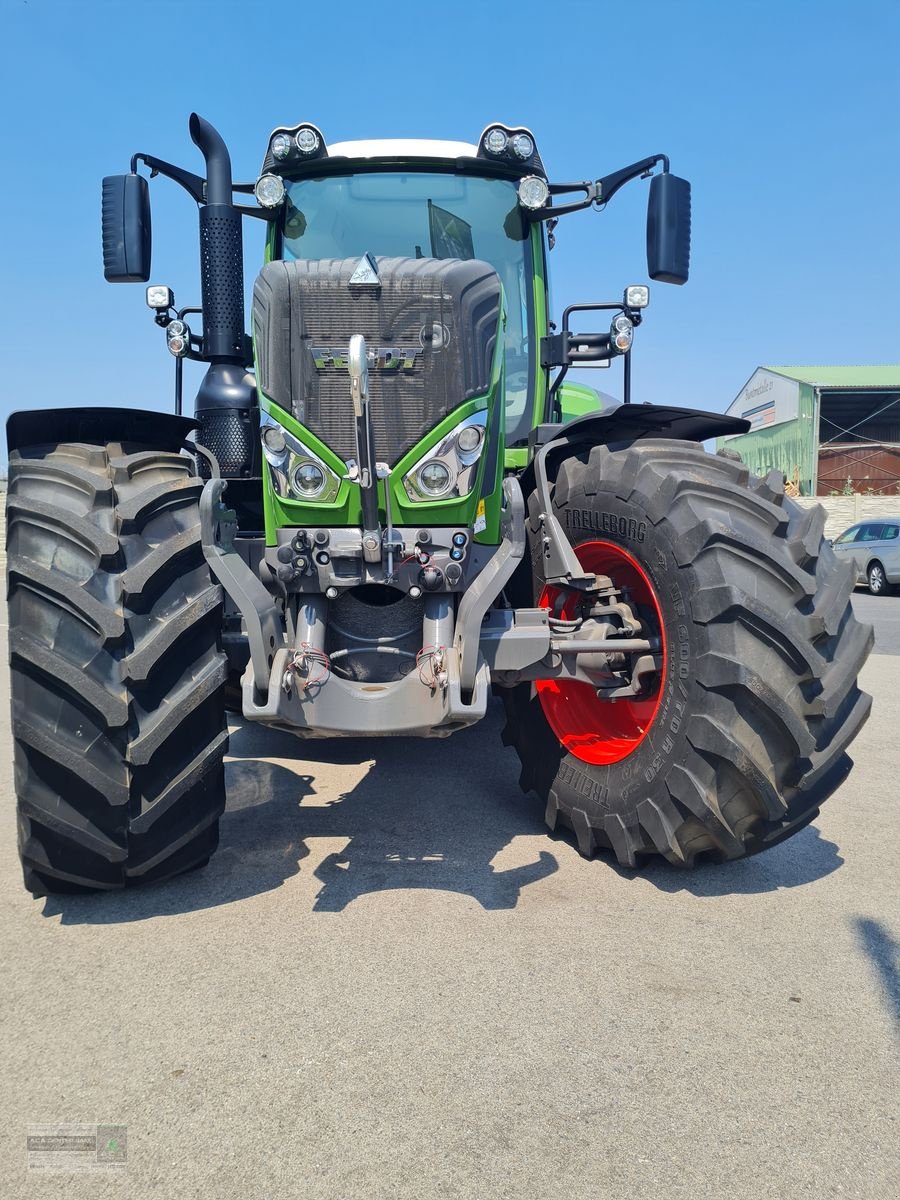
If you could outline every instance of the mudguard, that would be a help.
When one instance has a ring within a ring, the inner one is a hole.
[[[7,444],[9,453],[24,447],[64,442],[105,444],[111,442],[141,443],[162,451],[177,452],[198,424],[194,419],[163,412],[123,408],[107,408],[72,407],[64,408],[20,411],[12,413],[6,423]]]
[[[586,445],[628,445],[643,438],[668,438],[698,442],[717,436],[732,436],[749,431],[750,423],[740,418],[698,410],[649,404],[622,405],[605,413],[590,413],[563,425],[540,425],[533,432],[531,445],[539,447],[529,470],[533,473],[539,506],[539,519],[542,527],[545,562],[545,578],[548,583],[562,583],[573,587],[590,588],[595,578],[583,572],[552,510],[549,461],[563,451]]]

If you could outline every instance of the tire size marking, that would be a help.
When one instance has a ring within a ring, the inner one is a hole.
[[[644,542],[648,523],[632,518],[627,518],[606,512],[598,512],[588,509],[566,509],[566,524],[568,528],[576,527],[596,532],[614,534],[622,538],[636,542]]]

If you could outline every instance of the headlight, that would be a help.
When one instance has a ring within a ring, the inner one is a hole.
[[[269,174],[265,174],[258,179],[254,190],[257,201],[260,206],[266,208],[274,208],[282,203],[285,193],[284,183],[280,176]]]
[[[313,499],[319,496],[325,487],[326,479],[324,472],[317,463],[309,460],[301,463],[292,470],[290,481],[292,490],[299,496],[305,499]]]
[[[286,448],[286,444],[284,430],[279,426],[274,424],[263,427],[261,436],[265,447],[269,450],[276,454],[280,454],[284,452]]]
[[[439,460],[434,460],[421,467],[416,473],[416,479],[422,491],[429,496],[438,497],[442,496],[448,492],[453,482],[453,477],[449,468],[445,463]]]
[[[483,428],[479,425],[466,425],[460,432],[457,437],[457,445],[460,451],[467,453],[477,450],[481,443],[484,433]]]
[[[483,410],[463,420],[407,472],[403,480],[405,490],[410,500],[420,502],[462,497],[468,495],[475,485],[478,466],[484,448],[487,417],[487,412]]]
[[[261,413],[261,445],[274,491],[279,497],[307,502],[329,503],[335,500],[340,489],[341,477],[297,437],[286,430],[267,413]]]
[[[534,141],[528,134],[522,133],[517,133],[511,140],[511,147],[515,155],[519,158],[524,160],[530,158],[534,152]]]

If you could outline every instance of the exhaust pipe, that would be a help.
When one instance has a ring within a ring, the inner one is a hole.
[[[251,417],[256,398],[254,378],[245,371],[242,217],[233,204],[231,159],[223,138],[211,124],[194,112],[189,119],[189,133],[206,161],[206,202],[199,209],[200,255],[203,320],[203,349],[211,364],[197,394],[195,412],[199,425],[199,440],[217,457],[223,478],[248,477],[253,473],[255,441]]]
[[[222,138],[212,125],[194,112],[189,121],[190,136],[206,159],[206,203],[199,209],[202,295],[204,323],[204,351],[214,361],[227,361],[242,364],[244,328],[242,220],[232,202],[232,179],[230,155]]]

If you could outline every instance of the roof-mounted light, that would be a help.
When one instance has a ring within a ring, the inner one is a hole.
[[[506,152],[509,141],[507,133],[502,129],[498,127],[488,129],[483,139],[483,144],[486,150],[491,154],[497,156],[504,154]]]
[[[516,133],[510,140],[511,149],[518,158],[524,160],[531,158],[534,153],[535,146],[532,137],[526,133]]]
[[[276,128],[270,136],[260,174],[285,171],[291,168],[328,155],[324,137],[319,129],[308,121],[291,126],[281,126]]]
[[[494,123],[486,127],[481,134],[478,145],[478,157],[484,160],[489,160],[521,171],[544,176],[545,172],[531,131],[523,127],[506,126],[499,123]]]
[[[278,133],[272,139],[270,145],[271,155],[277,160],[282,161],[290,156],[292,145],[290,137],[284,133]]]
[[[319,149],[321,140],[316,130],[310,126],[302,126],[296,133],[294,140],[298,150],[305,156],[309,156]]]

